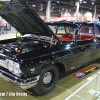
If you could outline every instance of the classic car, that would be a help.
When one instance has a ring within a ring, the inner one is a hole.
[[[72,70],[81,66],[82,65],[94,60],[98,59],[100,56],[100,45],[99,30],[98,26],[95,25],[91,23],[83,23],[61,22],[54,22],[44,23],[43,21],[31,7],[29,7],[27,3],[22,0],[12,0],[8,3],[9,2],[5,3],[4,1],[0,7],[0,16],[3,18],[19,32],[22,36],[18,37],[16,32],[16,38],[3,40],[0,41],[0,76],[1,76],[8,81],[24,90],[31,88],[33,88],[38,94],[43,95],[48,93],[53,90],[57,83],[60,74],[64,74],[71,70]],[[98,31],[94,31],[97,27]],[[28,36],[24,35],[28,34]]]

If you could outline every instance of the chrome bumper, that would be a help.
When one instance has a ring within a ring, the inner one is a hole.
[[[15,85],[23,89],[23,90],[28,89],[34,87],[37,83],[39,79],[40,76],[38,76],[30,78],[25,79],[21,79],[18,77],[14,75],[12,75],[12,74],[5,71],[1,69],[0,70],[0,76],[4,78],[5,80],[10,82]]]

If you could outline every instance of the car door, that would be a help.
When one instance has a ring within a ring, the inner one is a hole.
[[[94,29],[93,31],[94,27],[93,26],[89,27],[91,26],[86,26],[84,27],[83,27],[80,29],[78,34],[77,35],[76,43],[77,47],[77,59],[76,66],[80,66],[89,62],[92,60],[96,59],[97,58],[95,52],[95,51],[97,48],[95,41],[94,34]],[[80,38],[81,39],[78,38],[79,36]]]
[[[76,68],[75,63],[76,65],[77,56],[76,51],[77,47],[75,43],[76,42],[70,41],[62,41],[63,43],[63,47],[65,48],[64,51],[65,52],[60,53],[61,57],[63,54],[61,53],[64,53],[65,56],[60,59],[62,60],[64,65],[65,65],[67,71],[69,71]]]

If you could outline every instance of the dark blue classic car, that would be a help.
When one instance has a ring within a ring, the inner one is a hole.
[[[33,9],[28,6],[23,0],[11,0],[11,2],[7,3],[4,2],[0,8],[0,16],[2,17],[10,24],[22,35],[25,37],[18,37],[11,39],[4,40],[0,41],[0,75],[7,80],[25,90],[26,89],[32,88],[38,93],[42,95],[46,94],[53,90],[56,85],[57,82],[60,74],[64,74],[80,66],[97,59],[100,58],[100,37],[99,39],[100,30],[99,26],[97,26],[91,23],[84,23],[62,22],[56,22],[44,23],[42,20]],[[29,36],[25,36],[23,35],[29,34]]]

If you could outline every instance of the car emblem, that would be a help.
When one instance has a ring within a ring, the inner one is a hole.
[[[80,73],[76,73],[75,76],[77,77],[81,77],[85,76],[85,73],[83,72],[78,72]]]

